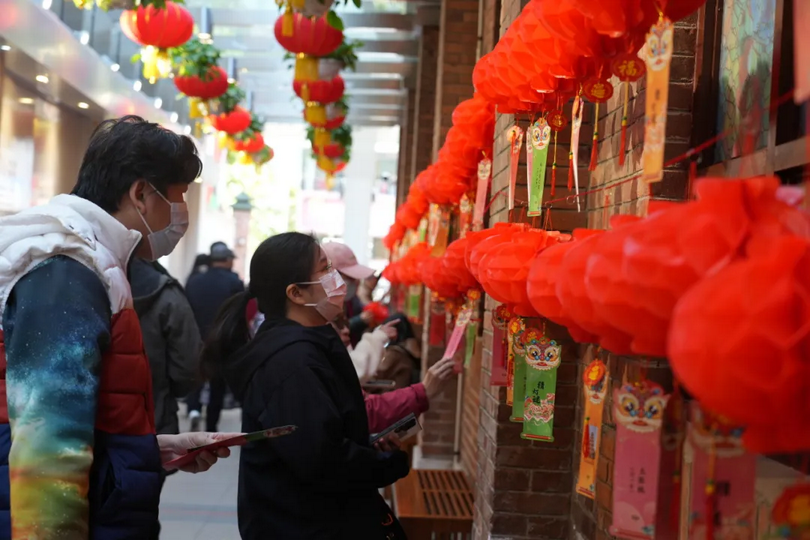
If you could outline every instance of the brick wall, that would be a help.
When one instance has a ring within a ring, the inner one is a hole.
[[[481,391],[482,365],[482,340],[478,338],[475,345],[475,350],[468,367],[464,370],[463,391],[463,404],[460,455],[461,465],[472,485],[476,481],[478,466],[478,439],[480,416],[479,408]]]
[[[435,26],[426,26],[421,28],[421,35],[419,45],[419,57],[414,105],[414,120],[412,134],[410,177],[414,178],[432,162],[432,152],[436,91],[437,67],[440,29]]]
[[[433,135],[433,155],[435,159],[448,131],[452,125],[452,112],[461,101],[471,98],[473,93],[472,74],[476,59],[479,5],[478,0],[442,0],[437,81]]]

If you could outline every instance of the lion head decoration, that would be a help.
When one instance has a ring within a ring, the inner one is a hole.
[[[616,422],[623,425],[631,431],[639,433],[650,433],[658,430],[662,427],[664,412],[669,396],[664,394],[663,387],[653,382],[644,380],[639,382],[624,384],[621,388],[614,391],[614,411]]]
[[[597,405],[603,402],[607,393],[607,368],[603,361],[597,358],[592,361],[585,370],[583,376],[583,380],[588,400],[592,403]]]
[[[544,336],[542,332],[534,328],[529,328],[521,336],[525,352],[527,365],[535,369],[543,371],[551,370],[559,367],[561,360],[561,348],[556,341],[550,340]]]

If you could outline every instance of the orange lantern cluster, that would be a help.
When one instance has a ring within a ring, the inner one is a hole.
[[[401,258],[393,263],[388,265],[382,275],[390,282],[395,284],[414,285],[421,283],[421,276],[420,272],[421,264],[430,257],[430,249],[426,243],[418,243],[411,247],[407,253]]]
[[[473,81],[477,91],[503,113],[529,112],[536,113],[558,108],[562,102],[574,96],[580,85],[590,80],[609,85],[610,65],[613,60],[624,55],[634,57],[644,43],[646,33],[659,18],[658,3],[633,0],[609,0],[605,2],[589,0],[563,0],[556,2],[541,0],[531,0],[490,53],[479,59],[473,74]],[[699,8],[706,0],[671,0],[665,3],[663,15],[674,21],[681,19]]]

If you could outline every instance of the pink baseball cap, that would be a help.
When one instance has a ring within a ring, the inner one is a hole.
[[[323,244],[323,248],[327,256],[331,261],[333,267],[343,274],[353,279],[362,280],[371,277],[374,273],[373,269],[359,264],[355,255],[351,249],[344,244],[333,242]]]

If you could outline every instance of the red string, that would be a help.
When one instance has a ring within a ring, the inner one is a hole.
[[[712,146],[737,130],[737,128],[732,128],[720,133],[701,144],[674,158],[664,163],[664,168],[670,167],[687,159],[691,156],[700,152]],[[590,194],[597,193],[635,180],[642,177],[643,173],[639,173],[618,182],[596,188],[565,197],[550,200],[545,203],[545,206],[550,206],[554,203],[569,201],[575,198],[586,196]],[[794,90],[790,90],[771,103],[768,110],[772,110],[793,99]]]

